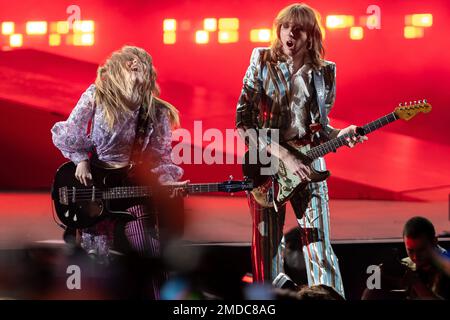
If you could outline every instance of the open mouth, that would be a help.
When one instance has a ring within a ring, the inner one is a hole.
[[[290,48],[292,48],[294,45],[293,41],[289,40],[286,42],[286,45]]]

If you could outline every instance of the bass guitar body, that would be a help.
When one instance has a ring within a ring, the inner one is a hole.
[[[87,187],[80,183],[75,177],[76,166],[71,162],[67,162],[60,167],[56,173],[52,189],[52,197],[57,215],[61,222],[68,226],[79,228],[85,228],[95,224],[104,218],[108,215],[115,215],[130,221],[135,218],[125,210],[137,204],[143,204],[143,198],[104,199],[101,195],[103,190],[113,187],[131,185],[130,174],[132,170],[130,166],[118,169],[107,169],[95,166],[91,164],[92,181],[92,185]],[[118,194],[121,188],[115,188]]]

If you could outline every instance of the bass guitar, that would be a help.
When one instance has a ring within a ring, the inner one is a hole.
[[[52,198],[57,216],[65,226],[78,229],[92,226],[109,215],[115,215],[132,221],[134,217],[125,210],[137,204],[142,204],[145,199],[151,197],[155,191],[163,189],[169,193],[174,188],[184,188],[186,194],[217,192],[224,192],[231,193],[253,189],[253,184],[250,180],[236,181],[231,180],[220,183],[206,183],[188,184],[184,186],[170,185],[158,186],[154,183],[150,186],[136,184],[135,181],[140,179],[132,179],[138,174],[144,171],[132,166],[116,169],[107,169],[97,166],[91,162],[92,184],[88,187],[80,183],[75,177],[76,165],[72,162],[67,162],[57,170],[52,187]]]

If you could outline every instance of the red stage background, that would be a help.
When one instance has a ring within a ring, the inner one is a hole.
[[[4,1],[0,2],[0,22],[15,22],[15,33],[23,33],[23,46],[10,49],[8,35],[0,34],[0,188],[5,190],[49,188],[55,170],[64,160],[51,142],[50,129],[55,122],[66,118],[82,93],[94,81],[97,67],[113,51],[126,44],[143,47],[153,56],[163,97],[179,108],[182,118],[182,127],[192,130],[194,120],[203,120],[203,130],[216,127],[222,131],[233,128],[236,103],[252,48],[268,44],[249,42],[250,29],[271,27],[274,15],[291,1],[127,1],[76,1],[81,11],[81,19],[95,21],[95,43],[91,46],[48,46],[48,35],[32,36],[25,35],[25,22],[30,21],[59,21],[67,19],[66,7],[74,3],[67,1]],[[349,1],[310,1],[306,2],[321,13],[323,24],[327,15],[353,15],[357,26],[361,26],[359,17],[364,16],[369,5],[378,5],[381,9],[381,29],[372,31],[364,26],[364,39],[350,40],[349,29],[326,29],[326,59],[337,62],[337,98],[331,118],[335,128],[353,124],[361,125],[392,111],[401,102],[426,98],[434,107],[431,113],[418,116],[409,122],[398,121],[371,135],[368,142],[352,150],[341,150],[326,159],[333,175],[330,179],[330,196],[336,198],[405,200],[446,200],[450,192],[449,167],[450,144],[448,127],[450,98],[448,92],[450,84],[450,3],[446,0],[418,1],[411,0]],[[211,33],[209,44],[195,44],[195,31],[201,29],[204,18],[239,18],[239,42],[219,45],[216,32]],[[194,182],[224,180],[232,173],[238,179],[241,175],[239,165],[185,165],[185,178]],[[433,26],[424,29],[423,38],[404,39],[405,15],[430,12],[433,16]],[[163,44],[163,19],[174,18],[179,24],[176,44]]]

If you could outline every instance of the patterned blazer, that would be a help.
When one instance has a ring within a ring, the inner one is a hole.
[[[236,127],[245,129],[252,128],[265,128],[278,129],[282,132],[287,129],[291,122],[290,102],[291,94],[291,73],[287,63],[282,61],[273,62],[270,58],[270,48],[255,48],[252,53],[249,66],[243,80],[243,88],[237,105],[236,120]],[[335,129],[329,125],[328,115],[335,100],[336,83],[335,82],[336,73],[335,63],[328,61],[324,61],[324,65],[318,70],[313,71],[315,77],[323,77],[324,88],[316,88],[313,79],[313,98],[311,102],[311,115],[314,121],[324,124],[323,128],[326,134],[323,138],[330,134]],[[318,104],[320,98],[324,103],[325,115],[321,120]],[[284,136],[280,133],[280,137]]]

